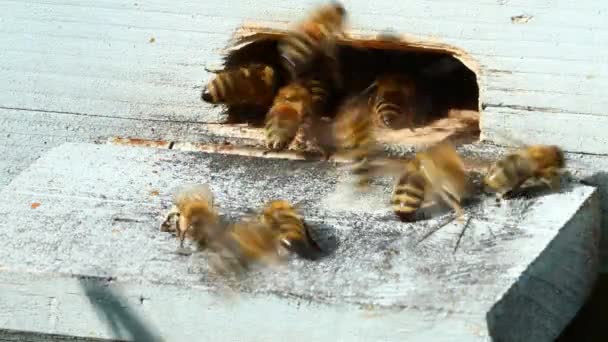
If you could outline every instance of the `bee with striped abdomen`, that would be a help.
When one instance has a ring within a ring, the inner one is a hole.
[[[251,64],[240,67],[221,71],[206,70],[216,75],[205,87],[202,93],[201,97],[203,101],[214,104],[243,105],[267,105],[271,103],[277,88],[279,82],[277,73],[274,68],[268,65],[258,64]]]
[[[353,161],[352,168],[352,172],[357,178],[356,187],[361,190],[365,189],[369,183],[372,168],[371,159],[378,153],[377,146],[375,139],[373,125],[368,105],[366,99],[361,95],[355,95],[344,102],[339,109],[334,124],[334,137],[339,150],[346,153]]]
[[[565,166],[564,152],[558,146],[552,145],[532,145],[519,149],[491,165],[484,179],[484,185],[486,189],[497,193],[500,198],[518,189],[527,181],[539,181],[553,190],[559,190],[560,186],[561,174]]]
[[[297,251],[300,254],[319,250],[314,242],[309,235],[306,225],[302,216],[296,207],[287,201],[283,200],[274,200],[267,203],[258,217],[260,222],[272,228],[278,235],[279,240],[286,248]]]
[[[310,112],[303,118],[295,138],[296,146],[302,149],[310,149],[320,151],[324,156],[326,160],[333,151],[333,143],[331,140],[331,134],[327,122],[331,119],[327,116],[332,114],[330,106],[334,99],[330,82],[321,76],[308,78],[303,80],[302,83],[309,91],[311,95],[311,101]]]
[[[175,231],[180,241],[180,247],[182,247],[186,237],[198,243],[200,247],[206,246],[211,238],[220,228],[220,222],[218,213],[214,205],[214,200],[212,192],[207,184],[196,184],[183,186],[175,192],[172,206],[165,220],[161,225],[161,231]],[[176,218],[175,228],[171,228],[170,221]]]
[[[373,96],[370,96],[369,102],[376,120],[382,126],[394,129],[408,128],[413,131],[415,117],[416,113],[416,87],[413,80],[403,75],[385,75],[378,78],[372,85],[376,90]]]
[[[454,209],[458,220],[462,220],[464,212],[460,204],[466,193],[466,177],[464,167],[464,163],[453,146],[447,143],[440,143],[422,152],[417,153],[413,159],[406,162],[405,170],[395,184],[392,195],[391,204],[394,212],[402,221],[411,221],[415,220],[417,209],[432,203],[439,198]]]
[[[281,252],[281,246],[279,238],[275,231],[269,226],[251,218],[247,218],[239,221],[230,225],[227,229],[225,234],[212,242],[210,246],[212,259],[210,261],[211,267],[220,274],[233,273],[239,274],[251,268],[254,264],[263,265],[270,265],[277,264],[285,260]]]
[[[317,8],[305,19],[297,25],[295,29],[280,41],[278,46],[279,52],[283,62],[284,67],[290,74],[293,81],[304,73],[310,70],[315,60],[322,59],[327,59],[327,63],[333,65],[332,79],[337,86],[341,86],[341,79],[338,70],[337,46],[336,39],[343,34],[346,17],[346,11],[343,5],[337,2],[333,2],[321,6]]]
[[[312,111],[315,116],[321,116],[326,114],[328,104],[331,90],[327,82],[319,77],[315,77],[304,81],[304,84],[309,91],[311,95],[311,105]]]
[[[278,150],[286,148],[296,135],[299,128],[305,117],[309,116],[311,112],[312,98],[310,92],[305,86],[298,82],[294,82],[282,87],[278,92],[271,107],[266,115],[265,124],[265,135],[267,147],[273,150]]]

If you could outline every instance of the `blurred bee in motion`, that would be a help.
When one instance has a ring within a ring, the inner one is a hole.
[[[308,90],[311,96],[310,112],[303,118],[295,137],[296,146],[301,149],[311,149],[320,151],[327,160],[333,151],[333,143],[330,130],[330,125],[326,122],[331,120],[325,116],[329,113],[330,98],[332,89],[329,81],[320,76],[303,80],[303,84]]]
[[[527,181],[539,181],[543,184],[547,185],[552,191],[558,191],[560,187],[561,177],[565,164],[564,153],[558,146],[552,145],[532,145],[520,149],[504,157],[490,166],[484,180],[484,185],[486,189],[497,193],[499,198],[503,198],[507,195],[517,190]]]
[[[458,220],[462,221],[464,211],[460,204],[466,192],[466,182],[464,164],[452,144],[440,143],[422,152],[417,153],[413,159],[406,162],[405,170],[395,184],[392,195],[391,204],[394,212],[402,221],[414,221],[416,217],[416,210],[434,203],[436,199],[440,199],[454,209]]]
[[[377,89],[372,97],[370,95],[369,102],[370,106],[373,110],[373,114],[377,122],[382,126],[394,129],[409,128],[412,132],[415,123],[414,121],[416,113],[416,88],[413,80],[403,75],[385,75],[378,78],[370,87]]]
[[[285,260],[282,252],[279,237],[273,229],[267,225],[259,222],[253,219],[244,219],[231,225],[221,237],[211,242],[210,249],[212,251],[210,262],[212,269],[219,274],[239,274],[250,269],[254,265],[265,265],[263,266],[275,265]]]
[[[295,206],[284,200],[274,200],[267,203],[258,217],[258,219],[262,224],[272,228],[278,236],[278,239],[286,248],[296,252],[301,255],[308,255],[319,250],[319,248],[310,237],[302,215],[300,214]]]
[[[298,82],[294,82],[282,87],[278,92],[271,107],[266,115],[265,130],[266,144],[269,149],[276,150],[280,150],[286,148],[296,135],[299,127],[306,116],[310,115],[311,110],[312,98],[310,92],[305,86]]]
[[[308,90],[311,96],[311,111],[317,116],[321,116],[326,114],[327,107],[330,95],[331,89],[327,81],[324,80],[320,77],[315,77],[304,81],[304,85]]]
[[[251,64],[237,68],[220,71],[212,71],[207,69],[205,70],[216,75],[204,88],[201,96],[203,101],[214,104],[247,105],[268,105],[272,100],[279,82],[277,73],[271,66],[260,64]]]
[[[214,200],[212,192],[207,184],[197,184],[184,186],[176,191],[174,195],[173,205],[168,214],[165,220],[161,225],[161,231],[175,231],[180,241],[180,248],[183,248],[184,241],[186,237],[197,242],[202,247],[206,246],[213,235],[217,233],[220,228],[220,223],[218,214],[214,205]],[[171,221],[175,220],[175,228],[172,228]]]
[[[338,149],[352,159],[352,172],[356,178],[356,188],[360,190],[366,189],[369,184],[371,172],[373,172],[371,160],[378,152],[378,148],[375,139],[372,121],[366,99],[360,95],[356,95],[346,100],[339,109],[334,124],[334,136]]]
[[[335,84],[340,87],[342,82],[339,72],[339,65],[337,55],[337,46],[336,42],[337,38],[343,35],[346,18],[346,11],[342,4],[336,2],[332,2],[321,6],[312,11],[309,16],[297,25],[295,29],[279,42],[278,50],[283,62],[283,66],[290,74],[293,81],[310,69],[316,60],[321,59],[332,65],[332,77]]]

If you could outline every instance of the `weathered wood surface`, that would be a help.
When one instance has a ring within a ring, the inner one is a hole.
[[[246,340],[290,338],[321,341],[350,340],[486,340],[489,334],[501,341],[549,341],[556,337],[580,308],[592,286],[598,267],[599,204],[594,188],[573,184],[566,185],[563,192],[530,199],[516,199],[500,206],[487,197],[467,208],[468,228],[453,222],[436,229],[452,215],[448,214],[413,225],[396,222],[386,205],[390,184],[381,179],[370,195],[348,201],[340,185],[346,174],[327,163],[264,159],[145,148],[84,144],[66,144],[50,151],[0,191],[0,237],[7,245],[0,250],[0,280],[2,328],[97,337],[118,336],[92,308],[102,299],[89,301],[78,277],[98,277],[105,287],[125,293],[127,304],[167,340],[182,340],[202,335],[210,339]],[[183,258],[174,254],[176,239],[157,230],[164,210],[168,207],[172,189],[187,182],[210,182],[223,214],[234,216],[261,205],[266,200],[279,197],[303,202],[305,216],[324,234],[337,237],[338,248],[332,255],[315,263],[293,258],[285,269],[259,271],[236,288],[241,295],[230,303],[216,291],[222,287],[208,276],[204,254]],[[30,206],[34,201],[41,205],[34,209]]]
[[[0,77],[0,108],[68,113],[81,117],[98,117],[190,122],[218,122],[219,111],[201,103],[199,96],[202,83],[208,76],[202,67],[216,64],[233,31],[244,22],[262,22],[275,27],[299,17],[316,2],[310,1],[278,3],[270,1],[243,2],[239,1],[182,1],[178,4],[158,0],[141,2],[112,0],[101,3],[93,1],[4,1],[0,3],[0,11],[12,14],[3,18],[0,27]],[[596,47],[608,40],[608,4],[600,1],[489,1],[460,3],[426,0],[407,2],[380,1],[372,5],[366,1],[359,0],[348,3],[353,30],[378,31],[389,29],[417,38],[442,42],[463,49],[478,62],[484,109],[482,126],[484,138],[504,142],[504,135],[512,135],[526,142],[560,143],[569,151],[608,153],[605,134],[594,134],[608,127],[605,115],[608,103],[601,90],[608,79],[608,52]],[[513,18],[520,15],[531,18],[526,21]]]

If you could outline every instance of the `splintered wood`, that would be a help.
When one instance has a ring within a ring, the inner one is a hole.
[[[479,90],[476,74],[478,67],[475,61],[462,50],[440,43],[415,41],[411,37],[385,34],[375,35],[349,32],[337,38],[337,66],[343,88],[332,86],[331,82],[321,79],[318,75],[330,73],[322,60],[318,62],[322,71],[311,72],[296,80],[308,84],[309,80],[317,81],[311,90],[314,98],[321,90],[326,102],[321,110],[311,114],[324,119],[316,120],[313,135],[332,135],[332,121],[341,102],[346,98],[362,95],[369,96],[370,115],[374,117],[374,126],[377,131],[376,138],[379,143],[410,146],[430,145],[443,141],[448,141],[458,144],[473,142],[479,140]],[[241,69],[251,77],[251,73],[246,70],[250,65],[263,64],[275,70],[276,77],[274,87],[275,91],[291,82],[281,60],[280,47],[281,41],[289,39],[290,31],[247,25],[238,29],[224,55],[225,72]],[[228,125],[246,122],[255,127],[260,126],[268,116],[271,103],[260,105],[212,101],[207,94],[207,102],[224,105]],[[397,99],[394,94],[382,95],[378,77],[405,77],[411,90]],[[305,131],[298,131],[296,136],[287,147],[292,150],[317,150],[324,147],[314,143],[308,144],[301,142],[308,138]],[[216,74],[203,91],[203,96],[213,88],[221,88],[225,94],[236,89],[228,86],[227,76]],[[401,125],[396,125],[387,121],[384,116],[389,107],[400,116]],[[263,145],[267,134],[254,128],[253,141]],[[409,120],[410,124],[402,125]]]

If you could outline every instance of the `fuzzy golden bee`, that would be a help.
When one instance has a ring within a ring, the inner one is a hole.
[[[221,71],[208,71],[216,74],[215,76],[204,88],[201,96],[203,101],[214,104],[247,105],[267,105],[271,103],[279,83],[278,79],[278,75],[275,69],[269,65],[257,64],[251,64],[240,67]]]
[[[441,143],[431,147],[425,151],[417,153],[412,160],[407,161],[404,171],[395,184],[392,195],[391,204],[394,212],[402,221],[413,221],[417,210],[426,205],[434,203],[436,199],[440,199],[453,208],[459,221],[461,222],[464,211],[460,204],[466,193],[466,176],[463,162],[453,146],[447,143]]]
[[[220,274],[234,273],[238,274],[249,269],[253,264],[269,266],[277,264],[284,261],[284,253],[280,253],[282,248],[278,234],[269,226],[258,221],[252,218],[247,219],[243,219],[233,224],[228,227],[225,234],[211,242],[210,249],[212,252],[212,258],[210,262],[213,269]]]
[[[361,190],[365,189],[369,183],[372,171],[372,165],[371,160],[378,152],[378,147],[375,139],[372,119],[366,99],[360,95],[356,95],[346,100],[339,108],[334,124],[334,138],[339,150],[344,153],[353,161],[352,166],[352,172],[357,179],[356,183],[356,187]]]
[[[174,196],[173,205],[168,214],[165,220],[161,225],[161,231],[175,231],[180,241],[180,247],[182,247],[186,237],[197,242],[202,248],[208,243],[210,239],[220,228],[220,223],[218,214],[214,204],[214,200],[212,192],[207,184],[197,184],[195,185],[186,185],[177,190]],[[176,219],[175,228],[169,223]]]
[[[296,147],[308,150],[316,150],[322,153],[327,160],[332,153],[334,145],[327,121],[331,120],[327,115],[331,115],[330,110],[330,102],[333,98],[332,88],[330,82],[321,76],[317,76],[302,80],[303,86],[307,88],[311,96],[311,102],[309,114],[304,116],[295,137]]]
[[[552,145],[531,145],[520,149],[504,157],[490,166],[484,180],[484,185],[486,189],[497,193],[500,198],[502,198],[509,193],[517,190],[527,181],[538,181],[546,185],[553,190],[559,190],[561,178],[560,177],[565,165],[564,153],[558,146]]]
[[[320,116],[326,114],[325,112],[327,109],[331,89],[326,81],[319,77],[315,77],[304,81],[304,86],[308,89],[311,96],[311,109],[315,116]]]
[[[311,240],[302,215],[298,211],[297,207],[285,200],[273,200],[266,204],[258,218],[261,223],[270,227],[278,234],[278,238],[283,245],[289,249],[298,249],[301,253],[303,249],[310,251],[318,249],[315,243]]]
[[[310,92],[304,85],[299,82],[295,82],[282,87],[278,92],[271,107],[266,115],[265,124],[265,135],[267,147],[274,150],[278,150],[286,148],[296,135],[298,129],[305,117],[309,116],[311,111],[312,99]]]
[[[337,2],[332,2],[321,6],[312,11],[302,22],[298,23],[294,30],[279,42],[278,50],[281,57],[284,68],[289,72],[293,80],[298,78],[312,67],[315,61],[320,59],[332,65],[333,72],[332,77],[336,85],[341,86],[341,79],[338,71],[339,67],[337,55],[337,48],[336,39],[343,34],[346,18],[346,11],[343,5]]]
[[[374,82],[371,87],[376,89],[374,95],[370,97],[369,102],[377,122],[382,126],[394,129],[408,128],[413,131],[414,124],[416,113],[416,88],[412,79],[403,75],[383,75]]]

